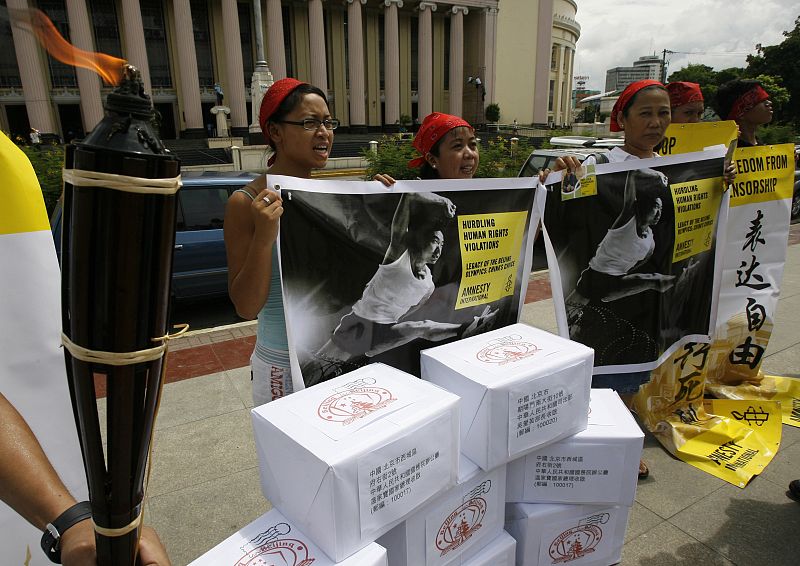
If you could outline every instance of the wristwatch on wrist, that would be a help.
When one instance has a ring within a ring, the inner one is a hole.
[[[51,561],[57,564],[61,564],[61,555],[60,540],[62,535],[71,527],[79,522],[91,517],[92,514],[90,501],[83,501],[76,504],[66,510],[53,521],[47,524],[41,539],[41,547],[44,552]]]

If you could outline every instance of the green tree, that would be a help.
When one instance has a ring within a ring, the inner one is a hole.
[[[800,74],[800,15],[794,20],[794,29],[783,33],[785,39],[778,45],[767,46],[757,45],[757,54],[748,56],[748,75],[755,77],[762,75],[769,75],[780,78],[779,82],[786,90],[789,96],[793,100],[793,104],[784,104],[776,116],[781,120],[793,121],[796,126],[800,127]],[[772,91],[767,88],[768,92],[774,96]]]
[[[713,100],[720,85],[730,80],[741,77],[744,73],[744,69],[736,68],[730,68],[719,71],[714,71],[712,67],[702,64],[690,64],[673,73],[669,77],[669,82],[683,81],[696,83],[700,85],[704,98],[707,102]]]

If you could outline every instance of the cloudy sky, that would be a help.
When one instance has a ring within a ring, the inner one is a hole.
[[[576,18],[581,26],[581,36],[578,42],[573,75],[589,75],[588,88],[598,90],[604,89],[606,69],[620,66],[630,66],[640,55],[661,54],[664,48],[677,52],[669,56],[667,75],[691,63],[705,64],[717,69],[745,65],[746,54],[755,53],[755,44],[772,45],[782,42],[782,32],[793,29],[795,19],[800,13],[800,3],[796,0],[673,0],[669,2],[654,2],[642,0],[577,0],[578,10]]]

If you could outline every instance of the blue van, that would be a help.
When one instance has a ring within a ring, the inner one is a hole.
[[[256,173],[242,172],[192,172],[182,173],[183,186],[177,193],[178,198],[175,245],[173,261],[172,294],[175,299],[182,300],[227,295],[227,263],[223,237],[223,224],[226,201],[233,191],[242,187],[257,177]],[[62,213],[60,203],[53,212],[51,224],[57,252],[60,256],[61,223]]]

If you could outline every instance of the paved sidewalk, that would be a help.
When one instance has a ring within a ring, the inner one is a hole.
[[[254,344],[254,323],[244,323],[206,332],[192,333],[171,343],[168,374],[155,437],[152,469],[144,520],[158,530],[176,566],[186,564],[270,508],[259,487],[258,466],[249,413],[252,406],[248,360]],[[742,490],[673,458],[648,434],[644,457],[651,467],[651,478],[640,482],[627,533],[622,565],[796,565],[800,554],[800,505],[785,496],[789,481],[800,477],[800,429],[783,425],[782,448],[764,473]],[[764,363],[765,371],[800,378],[800,246],[800,226],[793,226],[775,327]],[[556,327],[547,275],[539,273],[532,278],[522,319],[528,324],[553,331]]]

